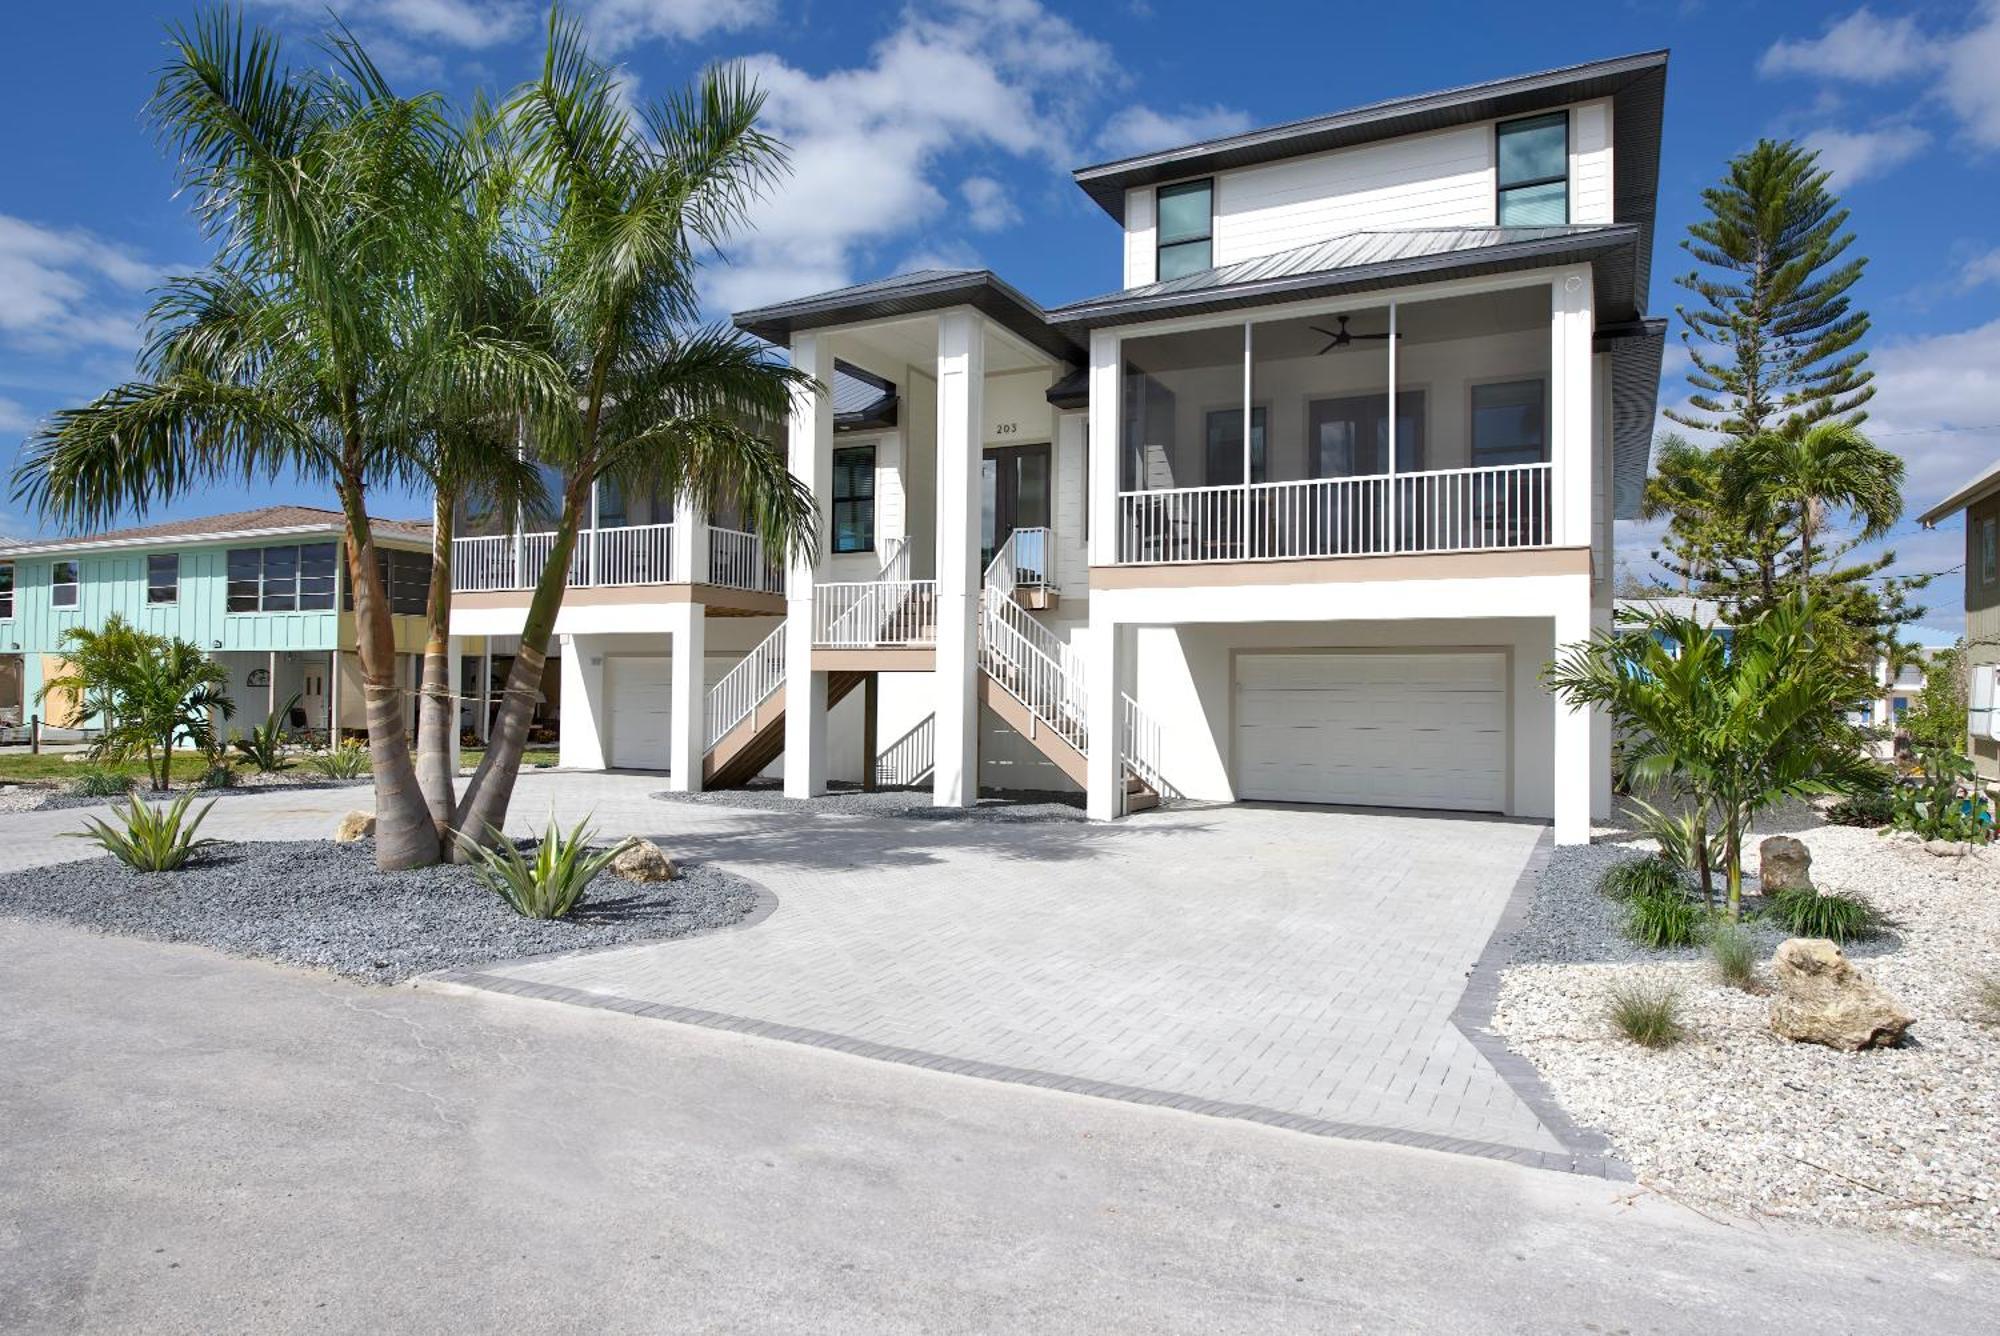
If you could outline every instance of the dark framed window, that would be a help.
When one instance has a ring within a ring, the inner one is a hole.
[[[1992,585],[2000,575],[2000,518],[1989,516],[1980,519],[1978,523],[1979,547],[1979,580],[1982,585]]]
[[[1314,478],[1370,476],[1388,473],[1388,395],[1384,393],[1312,401],[1308,407],[1308,461]],[[1396,469],[1402,473],[1423,468],[1425,413],[1424,391],[1412,390],[1398,393]]]
[[[14,593],[15,571],[11,563],[0,563],[0,620],[11,619],[14,614]]]
[[[263,549],[261,611],[292,611],[297,610],[299,550],[296,546],[283,546]]]
[[[1157,191],[1157,280],[1163,281],[1206,270],[1213,266],[1213,180],[1201,180],[1159,187]]]
[[[75,560],[58,560],[52,563],[51,584],[51,603],[53,607],[72,608],[79,604],[80,574],[80,563]]]
[[[832,551],[836,553],[867,552],[874,548],[876,446],[870,444],[837,449],[833,455],[832,504]]]
[[[1496,126],[1498,195],[1496,215],[1499,226],[1547,226],[1568,224],[1568,115],[1567,111],[1500,123]]]
[[[1205,485],[1240,485],[1243,481],[1243,411],[1239,408],[1209,410],[1205,416]],[[1266,482],[1266,408],[1256,405],[1251,411],[1251,483]]]
[[[1546,383],[1540,379],[1476,385],[1471,388],[1471,463],[1476,467],[1547,462],[1548,458]]]
[[[337,544],[327,543],[302,545],[298,550],[298,609],[303,610],[331,610],[334,606]]]
[[[429,552],[377,548],[377,567],[391,615],[424,615],[427,610],[433,559]],[[353,610],[353,589],[347,588],[342,591],[342,608]]]
[[[226,558],[227,581],[226,590],[226,610],[231,613],[253,613],[259,611],[262,561],[262,549],[229,549]]]
[[[152,605],[169,605],[177,603],[180,561],[179,553],[153,553],[147,557],[147,604]]]
[[[323,543],[228,550],[227,555],[226,611],[233,613],[324,611],[335,608],[337,544]]]

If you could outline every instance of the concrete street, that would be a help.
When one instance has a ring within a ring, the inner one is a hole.
[[[880,1063],[814,1048],[502,996],[423,989],[376,990],[187,948],[92,936],[67,928],[0,919],[0,1328],[10,1332],[761,1331],[1728,1331],[1961,1332],[1988,1330],[2000,1299],[2000,1268],[1974,1259],[1877,1240],[1707,1219],[1625,1185],[1430,1151],[1362,1144]]]

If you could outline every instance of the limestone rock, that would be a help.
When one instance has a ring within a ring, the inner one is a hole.
[[[1770,1026],[1776,1034],[1795,1041],[1817,1043],[1848,1052],[1897,1044],[1913,1021],[1896,1000],[1855,968],[1835,943],[1825,939],[1793,938],[1779,944],[1771,965],[1778,988],[1770,1012]]]
[[[355,810],[349,812],[340,820],[333,837],[337,843],[351,843],[374,837],[376,826],[376,819],[373,813]]]
[[[1955,858],[1965,857],[1972,852],[1972,846],[1968,843],[1937,839],[1932,839],[1924,843],[1922,847],[1928,853],[1936,857]]]
[[[632,882],[647,883],[670,881],[677,876],[677,870],[671,859],[655,844],[648,840],[640,839],[631,842],[609,865],[613,875]]]
[[[1762,840],[1759,846],[1760,864],[1759,880],[1762,891],[1767,896],[1788,889],[1814,889],[1810,874],[1811,853],[1803,842],[1791,836],[1775,835]]]

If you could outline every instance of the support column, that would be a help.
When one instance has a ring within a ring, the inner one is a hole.
[[[1594,306],[1592,277],[1589,266],[1577,266],[1560,272],[1552,283],[1552,311],[1550,365],[1550,403],[1553,533],[1556,546],[1589,547],[1592,543],[1591,507],[1594,424],[1592,409]]]
[[[677,504],[672,524],[669,580],[678,583],[707,584],[711,579],[707,516],[699,508],[684,500]]]
[[[805,558],[793,557],[787,580],[784,791],[789,798],[808,798],[826,792],[827,754],[827,674],[812,671],[815,593],[826,546],[827,504],[832,475],[833,415],[831,392],[835,360],[830,335],[805,333],[793,337],[791,365],[813,377],[819,387],[794,394],[788,432],[788,462],[790,470],[815,497],[821,520],[819,545]]]
[[[879,672],[869,672],[863,680],[862,773],[862,786],[864,791],[873,792],[879,787],[878,767],[879,749],[878,736]]]
[[[1085,654],[1088,748],[1086,763],[1086,809],[1089,820],[1110,820],[1123,815],[1124,789],[1120,760],[1122,750],[1120,697],[1127,656],[1126,644],[1131,632],[1114,621],[1105,605],[1107,601],[1101,594],[1091,600],[1091,615]]]
[[[449,636],[447,640],[447,653],[448,671],[445,688],[449,694],[450,730],[449,747],[451,771],[455,774],[462,767],[463,706],[462,693],[464,646],[464,637]]]
[[[276,713],[277,703],[278,662],[279,656],[275,650],[267,654],[267,718]]]
[[[668,605],[668,622],[672,643],[671,751],[669,789],[676,792],[699,792],[702,787],[702,765],[706,749],[705,606],[698,602]]]
[[[1571,708],[1555,697],[1552,757],[1554,838],[1557,845],[1589,844],[1593,781],[1592,728],[1591,712],[1585,708]],[[1560,653],[1565,646],[1586,639],[1591,631],[1592,613],[1589,577],[1580,575],[1566,578],[1552,619],[1552,656]]]
[[[329,745],[337,748],[341,740],[342,654],[338,648],[330,652],[329,689]]]
[[[492,718],[491,710],[492,655],[490,635],[482,638],[482,650],[479,658],[477,702],[478,713],[474,733],[483,747],[489,743]]]
[[[942,313],[939,321],[937,415],[937,553],[938,599],[936,634],[934,806],[971,807],[978,802],[978,708],[976,687],[979,598],[980,447],[983,432],[984,320],[977,312],[962,307]]]
[[[1091,334],[1087,447],[1087,534],[1086,567],[1112,565],[1118,561],[1118,494],[1121,486],[1119,337],[1114,333],[1100,330]],[[1086,569],[1084,587],[1089,587]]]

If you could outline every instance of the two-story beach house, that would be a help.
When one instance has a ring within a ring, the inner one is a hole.
[[[1077,170],[1075,181],[1117,226],[1118,290],[1047,310],[987,270],[928,270],[741,312],[734,318],[834,391],[800,398],[788,427],[791,468],[822,501],[820,550],[776,577],[751,538],[697,514],[601,492],[559,625],[564,763],[665,768],[674,788],[729,784],[781,769],[787,793],[819,793],[831,778],[928,780],[938,805],[969,805],[981,789],[1083,789],[1098,819],[1169,797],[1465,810],[1552,820],[1559,841],[1580,842],[1610,801],[1609,727],[1560,706],[1538,681],[1555,648],[1609,624],[1612,520],[1634,507],[1647,466],[1665,324],[1645,314],[1667,55],[1648,53],[1408,98]],[[517,635],[542,536],[500,529],[458,539],[454,633]]]
[[[1980,781],[1990,788],[2000,785],[2000,463],[1972,479],[1918,517],[1926,529],[1960,516],[1964,527],[1963,607],[1965,616],[1965,671],[1968,696],[1969,753]]]
[[[237,714],[229,729],[239,733],[298,698],[287,723],[294,728],[332,734],[365,728],[351,601],[346,586],[342,516],[336,511],[284,505],[67,538],[0,544],[0,723],[20,724],[35,716],[58,728],[88,727],[74,699],[41,696],[43,683],[65,670],[63,633],[74,627],[98,629],[115,613],[140,630],[191,640],[228,668]],[[400,677],[414,690],[420,681],[425,605],[431,566],[429,525],[376,519],[373,526],[396,625]]]

